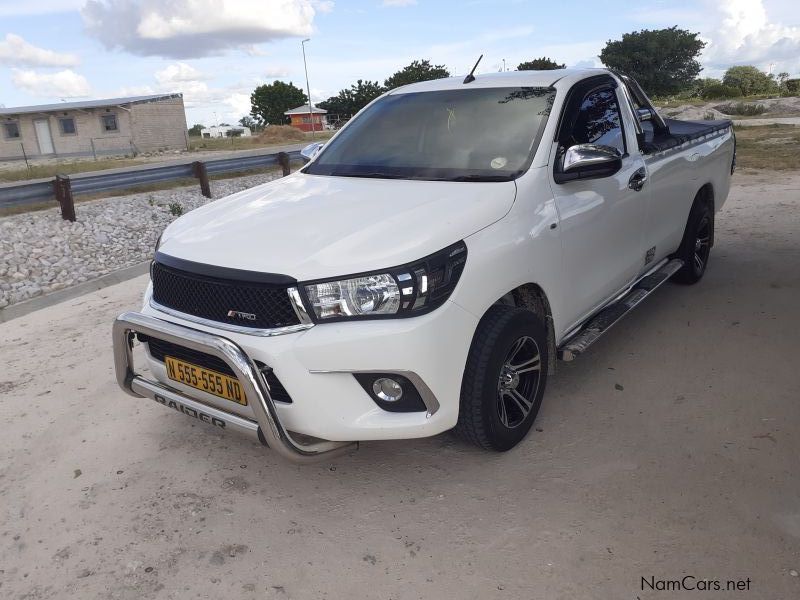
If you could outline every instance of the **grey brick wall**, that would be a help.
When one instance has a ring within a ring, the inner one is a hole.
[[[168,100],[135,104],[131,108],[131,115],[133,135],[133,141],[138,150],[144,152],[165,149],[186,149],[188,134],[184,106],[182,97]]]
[[[0,130],[0,160],[19,159],[23,158],[23,148],[29,158],[41,156],[33,120],[47,119],[50,130],[56,157],[91,156],[94,150],[98,155],[132,154],[134,150],[144,152],[162,150],[186,149],[187,130],[184,106],[181,97],[166,100],[135,103],[120,107],[96,108],[81,110],[53,111],[47,113],[25,114],[10,118],[0,116],[0,122],[15,121],[19,123],[21,138],[6,140],[4,128]],[[102,122],[102,115],[116,114],[118,130],[114,132],[105,132]],[[63,117],[74,118],[76,134],[63,134],[58,120]]]

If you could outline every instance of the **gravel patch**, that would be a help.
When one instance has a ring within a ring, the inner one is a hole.
[[[63,221],[58,208],[0,218],[0,308],[96,278],[118,269],[134,265],[151,258],[156,240],[166,226],[178,216],[213,200],[202,197],[198,185],[189,187],[120,196],[76,204],[76,222]],[[211,182],[212,193],[215,199],[274,180],[281,175],[277,170],[266,173]]]

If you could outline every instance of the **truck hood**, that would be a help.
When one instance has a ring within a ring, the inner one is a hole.
[[[506,215],[513,205],[516,189],[514,182],[443,182],[319,176],[296,174],[214,201],[177,219],[164,231],[160,252],[174,257],[201,263],[254,271],[285,274],[300,280],[333,277],[395,266],[420,259],[484,228]]]

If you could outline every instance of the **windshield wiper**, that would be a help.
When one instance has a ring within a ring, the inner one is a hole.
[[[331,175],[347,177],[370,178],[400,179],[405,179],[408,177],[401,175],[383,172],[350,173],[335,173],[335,172]]]
[[[463,175],[450,178],[443,178],[442,181],[465,182],[494,182],[509,181],[512,176],[510,175]]]

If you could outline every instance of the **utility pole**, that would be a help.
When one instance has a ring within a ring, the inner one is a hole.
[[[301,43],[302,50],[303,54],[304,66],[307,88],[308,100],[309,116],[309,120],[311,125],[312,139],[316,138],[315,137],[315,127],[313,117],[312,105],[311,100],[310,89],[307,66],[305,49],[304,44],[310,41],[310,38],[305,38]]]

